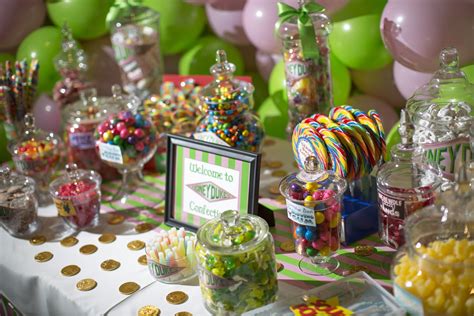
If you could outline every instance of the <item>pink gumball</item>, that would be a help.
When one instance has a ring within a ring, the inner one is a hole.
[[[309,244],[308,240],[304,239],[306,238],[301,238],[299,241],[299,243],[303,246],[301,247],[307,248]]]
[[[139,141],[141,142],[137,142],[135,145],[135,149],[138,151],[143,151],[145,146],[143,142]]]
[[[474,16],[474,1],[435,1],[417,0],[404,1],[400,0],[389,0],[384,9],[380,24],[380,28],[385,45],[396,61],[407,67],[417,71],[426,72],[432,72],[438,69],[438,57],[441,50],[447,47],[454,47],[458,49],[461,65],[468,64],[474,60]]]
[[[348,101],[348,103],[356,108],[360,109],[366,112],[372,109],[376,110],[380,116],[385,131],[388,133],[390,130],[399,119],[397,111],[387,103],[375,97],[366,95],[357,95],[351,97]]]
[[[395,62],[393,67],[393,71],[396,85],[402,96],[406,99],[410,98],[418,88],[429,82],[433,75],[434,74],[419,72],[408,68],[397,62]]]
[[[319,239],[317,240],[312,242],[312,247],[318,250],[321,250],[324,246],[325,248],[326,244],[323,240]]]
[[[323,231],[325,232],[320,232],[320,236],[319,234],[321,240],[328,242],[329,241],[331,237],[330,235],[330,231]]]
[[[108,128],[109,127],[104,124],[102,124],[98,126],[98,131],[101,135],[102,134],[106,131],[107,131]]]
[[[282,55],[280,54],[269,54],[261,51],[257,51],[255,54],[255,60],[257,69],[260,74],[265,80],[265,81],[269,81],[270,75],[275,65],[282,59]]]
[[[128,137],[129,135],[129,133],[127,129],[125,128],[126,129],[122,129],[120,132],[120,138],[124,139]]]
[[[143,138],[145,134],[143,130],[139,128],[137,128],[136,130],[135,128],[134,135],[138,138]]]
[[[33,106],[33,113],[35,120],[36,126],[45,131],[49,132],[60,133],[61,127],[61,115],[59,106],[46,94],[41,94],[39,98],[36,101]]]
[[[317,191],[313,192],[312,196],[314,200],[321,200],[323,195],[323,191],[321,190],[315,190]]]
[[[212,29],[216,35],[225,40],[238,45],[248,45],[250,42],[247,37],[243,28],[242,21],[242,11],[247,0],[234,0],[230,1],[222,0],[218,0],[211,3],[206,4],[206,11],[209,23]]]
[[[116,127],[119,131],[126,130],[127,128],[126,124],[123,122],[119,122]]]

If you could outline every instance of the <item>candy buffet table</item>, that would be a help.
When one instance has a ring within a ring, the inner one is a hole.
[[[151,184],[136,192],[129,203],[130,210],[117,212],[111,204],[106,203],[102,204],[100,223],[98,227],[75,234],[79,242],[71,247],[64,247],[59,242],[63,237],[71,235],[71,231],[59,233],[65,225],[57,218],[54,206],[39,209],[39,213],[43,227],[41,234],[46,236],[47,242],[40,245],[32,245],[29,241],[12,237],[0,228],[0,294],[11,303],[0,304],[0,315],[13,315],[14,307],[26,315],[136,315],[139,308],[146,305],[154,305],[161,309],[161,315],[172,315],[181,311],[186,311],[196,315],[207,315],[201,297],[197,280],[193,280],[185,284],[169,285],[156,282],[148,272],[147,266],[139,263],[138,258],[144,254],[144,250],[134,251],[127,248],[129,242],[135,240],[148,241],[157,231],[168,228],[163,224],[164,218],[157,205],[164,205],[165,176],[147,175],[146,180]],[[282,170],[288,173],[296,170],[293,163],[290,145],[284,141],[272,139],[266,141],[263,152],[263,162],[260,185],[260,202],[274,211],[276,224],[271,230],[274,237],[277,260],[284,268],[279,273],[279,297],[293,296],[307,289],[341,278],[348,273],[361,269],[365,270],[384,287],[390,288],[389,269],[394,250],[382,245],[376,236],[370,236],[355,244],[375,246],[377,250],[374,254],[364,257],[356,255],[352,246],[340,249],[336,258],[342,263],[337,273],[324,276],[302,274],[298,267],[299,254],[284,252],[279,244],[292,238],[289,221],[286,217],[285,207],[280,197],[272,192],[271,187],[280,181]],[[166,294],[177,290],[185,292],[189,297],[187,301],[179,305],[172,305],[166,301]],[[132,281],[140,285],[140,290],[129,296],[119,293],[119,285]],[[90,291],[78,291],[75,283],[84,278],[93,278],[98,285]],[[113,259],[121,263],[120,267],[113,271],[103,271],[99,265],[106,259]],[[62,275],[60,271],[64,266],[72,264],[79,266],[81,270],[78,274],[68,277]],[[41,263],[35,261],[34,256],[42,251],[50,251],[55,256],[49,261]],[[97,238],[104,233],[113,233],[118,237],[114,242],[107,244],[100,243]],[[118,186],[118,182],[110,182],[103,185],[103,196],[110,196]],[[99,248],[95,253],[84,255],[78,249],[87,244],[94,244]],[[126,217],[123,223],[111,226],[107,221],[118,212]],[[139,223],[148,223],[154,226],[152,231],[138,233],[135,228]],[[274,162],[282,162],[282,167],[274,168],[280,164]]]

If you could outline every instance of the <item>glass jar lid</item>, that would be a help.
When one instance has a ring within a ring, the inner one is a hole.
[[[35,189],[35,182],[32,178],[14,173],[11,170],[8,166],[2,166],[0,169],[0,204],[14,199],[21,198],[25,198],[24,193],[29,194],[34,193]]]
[[[78,169],[77,165],[73,163],[65,165],[66,173],[54,180],[50,185],[50,191],[53,196],[58,196],[64,193],[57,190],[64,185],[69,184],[68,194],[75,195],[82,194],[99,188],[102,180],[100,174],[95,171],[91,170]]]
[[[73,71],[86,72],[88,68],[87,61],[87,56],[83,50],[79,46],[76,40],[73,38],[71,30],[65,22],[62,28],[62,48],[60,53],[55,57],[54,61],[56,68],[59,72],[68,71]]]
[[[418,144],[413,141],[413,137],[415,132],[415,127],[410,117],[405,109],[402,109],[400,115],[400,123],[398,130],[401,140],[402,141],[391,149],[391,156],[392,161],[405,161],[422,162],[424,159],[424,149]]]
[[[210,251],[219,253],[232,254],[240,253],[249,251],[260,244],[267,236],[269,232],[268,224],[260,217],[253,215],[240,216],[239,211],[229,210],[222,213],[219,218],[214,219],[208,222],[199,229],[197,233],[198,240],[201,245]]]

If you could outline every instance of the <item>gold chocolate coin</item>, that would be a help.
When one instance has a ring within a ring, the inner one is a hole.
[[[282,263],[278,262],[277,262],[276,266],[277,272],[279,272],[283,270],[284,269],[284,265]]]
[[[287,252],[291,252],[295,251],[295,246],[293,241],[289,240],[288,241],[282,242],[280,245],[280,249],[283,251]]]
[[[86,254],[87,255],[95,253],[97,251],[98,247],[92,244],[89,244],[87,245],[82,246],[79,250],[82,254]]]
[[[119,288],[120,293],[127,295],[131,295],[132,294],[140,289],[140,285],[134,282],[125,282],[127,283],[123,283]]]
[[[53,258],[53,254],[51,252],[47,251],[43,252],[41,252],[35,255],[35,257],[34,257],[37,262],[46,262],[52,259]]]
[[[273,171],[271,175],[274,177],[281,178],[281,177],[285,177],[287,174],[288,173],[284,170],[277,170]]]
[[[273,169],[277,169],[282,167],[283,165],[284,164],[280,161],[272,161],[267,163],[268,167],[268,168]]]
[[[124,223],[125,217],[123,215],[119,214],[114,214],[107,221],[109,225],[117,225],[122,223],[123,221]]]
[[[143,255],[139,257],[137,261],[138,261],[139,264],[143,265],[147,265],[147,259],[146,255]]]
[[[165,206],[163,205],[159,206],[155,209],[156,214],[159,215],[164,215],[165,211]]]
[[[269,188],[269,191],[271,194],[278,195],[280,194],[279,184],[277,183],[273,185]]]
[[[348,270],[344,271],[343,275],[350,275],[360,271],[368,272],[368,269],[366,267],[362,266],[353,266]]]
[[[138,233],[144,233],[149,231],[153,229],[153,225],[152,225],[148,223],[142,223],[135,226],[135,231]]]
[[[178,305],[183,303],[188,300],[188,295],[185,293],[181,291],[175,291],[170,293],[166,296],[166,300],[170,303],[176,305]]]
[[[117,261],[112,259],[110,259],[103,261],[101,264],[101,268],[106,271],[111,271],[115,270],[119,268],[121,264]]]
[[[88,278],[80,281],[76,284],[76,288],[81,291],[89,291],[93,289],[97,286],[97,282],[95,280]]]
[[[155,306],[151,305],[147,305],[142,307],[138,310],[138,316],[159,316],[161,312],[159,308]]]
[[[77,244],[78,243],[78,239],[76,237],[72,236],[68,236],[68,237],[63,238],[60,242],[61,245],[65,247],[71,247]]]
[[[180,311],[182,312],[175,313],[175,316],[192,316],[193,314],[189,312],[185,311]]]
[[[143,249],[145,247],[145,243],[143,241],[137,240],[135,240],[128,243],[127,246],[130,250],[134,250],[135,251]]]
[[[40,245],[45,243],[46,241],[46,237],[42,235],[36,235],[38,236],[34,236],[29,240],[30,244],[35,245]]]
[[[369,256],[373,254],[376,250],[375,247],[368,245],[356,245],[354,249],[354,253],[359,256]]]
[[[62,275],[67,276],[73,276],[77,274],[81,271],[80,267],[76,265],[69,265],[62,268],[61,273]]]
[[[109,233],[104,233],[98,238],[99,242],[106,244],[108,244],[114,242],[116,239],[116,235]]]
[[[275,144],[276,143],[275,140],[271,139],[266,139],[263,144],[265,146],[270,146]]]
[[[283,196],[281,195],[275,198],[275,199],[278,203],[282,204],[286,204],[286,198]]]

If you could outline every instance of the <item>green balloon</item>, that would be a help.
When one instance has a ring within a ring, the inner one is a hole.
[[[0,163],[3,163],[10,160],[12,158],[11,157],[7,149],[7,141],[4,125],[0,123]]]
[[[350,94],[351,88],[351,79],[349,70],[339,61],[335,55],[331,53],[330,56],[330,62],[332,82],[333,98],[334,105],[336,106],[345,104]]]
[[[332,22],[337,22],[349,19],[354,17],[366,15],[377,14],[381,14],[388,0],[349,0],[347,4],[342,8],[338,11],[331,15]]]
[[[17,60],[27,59],[29,61],[35,58],[39,61],[39,69],[38,92],[51,92],[54,85],[60,78],[60,77],[55,68],[53,60],[58,53],[60,53],[62,36],[59,28],[52,26],[46,26],[38,29],[29,34],[22,42],[19,47],[17,53]]]
[[[283,100],[287,103],[288,101],[287,93],[286,89],[285,68],[283,60],[282,60],[276,64],[273,69],[270,75],[269,79],[268,90],[270,95],[273,96],[277,94],[279,98]]]
[[[392,58],[384,46],[380,33],[379,27],[380,19],[380,15],[366,15],[335,23],[329,37],[330,46],[332,51],[343,64],[350,68],[361,70],[372,70],[382,68],[391,62]]]
[[[236,66],[235,75],[242,75],[244,72],[244,60],[240,51],[234,45],[227,42],[214,36],[208,36],[199,39],[196,45],[186,52],[179,60],[179,75],[192,75],[196,74],[207,75],[210,73],[210,67],[216,63],[216,51],[222,49],[226,52],[228,61]]]
[[[5,53],[0,53],[0,63],[4,64],[7,61],[14,62],[15,60],[15,56],[11,54]]]
[[[288,121],[288,113],[286,105],[283,102],[278,105],[275,102],[275,98],[269,97],[262,103],[257,112],[261,120],[265,130],[266,135],[283,139],[286,139],[286,128]]]
[[[386,150],[385,161],[389,161],[391,157],[391,148],[401,142],[401,138],[398,131],[399,126],[399,122],[397,122],[392,128],[389,132],[386,138]]]
[[[151,8],[160,13],[160,40],[161,50],[164,55],[176,54],[190,48],[200,36],[206,24],[206,14],[203,6],[192,5],[187,3],[182,0],[144,0],[143,4]]]
[[[462,68],[461,69],[465,74],[468,80],[471,84],[474,84],[474,63],[473,65],[469,65]]]
[[[246,74],[252,78],[252,83],[255,89],[254,94],[254,110],[257,110],[269,95],[267,85],[265,81],[259,73],[255,72],[249,72],[251,73]]]
[[[105,21],[106,16],[110,8],[114,1],[112,0],[49,0],[47,3],[47,9],[49,17],[56,26],[62,27],[66,21],[71,30],[74,37],[80,39],[93,39],[101,36],[107,33],[108,31]]]

